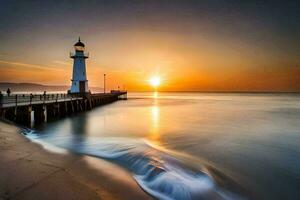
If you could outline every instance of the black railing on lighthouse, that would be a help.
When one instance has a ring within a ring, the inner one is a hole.
[[[77,52],[70,52],[70,56],[71,58],[77,56],[79,56],[75,53]],[[88,58],[89,57],[89,53],[87,52],[83,52],[82,54],[83,56]]]

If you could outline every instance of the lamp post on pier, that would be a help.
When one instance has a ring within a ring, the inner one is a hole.
[[[104,74],[104,93],[106,93],[106,74]]]

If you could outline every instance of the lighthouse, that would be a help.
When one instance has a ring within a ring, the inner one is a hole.
[[[88,82],[86,72],[85,58],[86,59],[88,58],[88,54],[84,52],[85,50],[85,45],[80,40],[80,36],[78,42],[74,44],[75,52],[76,53],[71,52],[70,54],[70,58],[72,58],[74,60],[73,65],[73,71],[72,80],[71,78],[72,83],[69,93],[81,93],[79,94],[89,93]]]

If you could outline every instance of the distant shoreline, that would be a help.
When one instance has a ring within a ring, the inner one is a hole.
[[[63,91],[67,92],[68,89],[70,89],[70,86],[62,85],[47,85],[32,83],[22,83],[4,82],[0,82],[0,91],[4,91],[4,92],[8,89],[6,88],[10,88],[12,92],[42,92],[47,91],[58,92]],[[99,87],[90,87],[90,89],[92,92],[96,92],[103,91],[103,88]]]

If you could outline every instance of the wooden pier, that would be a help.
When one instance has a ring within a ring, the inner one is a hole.
[[[37,95],[29,94],[18,94],[7,96],[0,96],[0,117],[27,126],[31,127],[35,124],[37,124],[61,118],[66,116],[93,109],[95,107],[107,104],[119,100],[127,100],[127,91],[111,91],[111,93],[82,94],[41,94]]]

